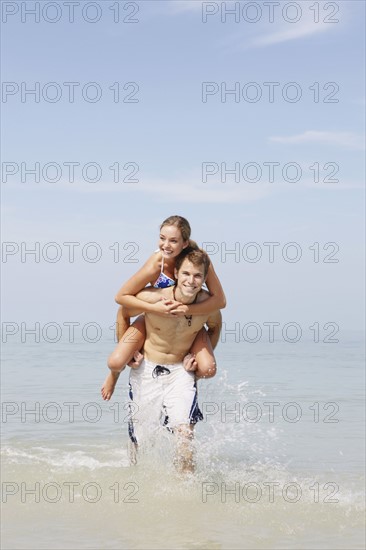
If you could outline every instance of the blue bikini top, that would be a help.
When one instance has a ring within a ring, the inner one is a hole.
[[[173,286],[176,284],[176,281],[168,276],[164,274],[163,270],[164,268],[164,256],[162,259],[161,271],[159,276],[153,286],[156,288],[165,288]]]

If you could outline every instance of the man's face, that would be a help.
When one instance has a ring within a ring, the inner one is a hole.
[[[177,283],[177,287],[182,295],[183,296],[192,300],[198,293],[200,291],[205,280],[204,271],[204,266],[203,264],[196,266],[187,259],[185,259],[182,264],[178,272],[176,272]]]

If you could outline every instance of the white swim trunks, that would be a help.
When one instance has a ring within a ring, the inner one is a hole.
[[[171,430],[182,424],[194,424],[203,418],[197,402],[197,390],[194,373],[186,371],[182,363],[170,364],[163,365],[154,363],[145,358],[139,367],[130,371],[130,397],[131,401],[130,408],[129,433],[132,442],[138,443],[143,431],[151,434],[164,425]]]

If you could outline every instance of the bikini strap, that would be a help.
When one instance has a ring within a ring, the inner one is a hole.
[[[163,273],[164,265],[164,258],[162,254],[162,258],[161,271],[160,273]],[[157,253],[161,252],[159,248],[155,250],[155,253]]]

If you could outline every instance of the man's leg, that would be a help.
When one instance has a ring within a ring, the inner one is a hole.
[[[166,379],[169,383],[164,387],[164,405],[167,417],[167,426],[173,430],[176,438],[176,452],[174,463],[179,473],[190,473],[194,472],[195,466],[194,461],[193,432],[195,423],[203,418],[197,402],[197,391],[194,373],[185,370],[182,363],[178,363],[173,365],[167,365],[171,372]]]
[[[179,473],[192,473],[195,471],[194,454],[193,440],[194,434],[194,424],[182,424],[176,428],[175,432],[176,440],[176,455],[174,461],[176,468]]]
[[[160,421],[162,412],[163,398],[163,391],[160,379],[152,375],[156,364],[144,359],[139,367],[130,371],[129,392],[130,402],[128,428],[130,442],[129,443],[129,452],[131,464],[136,464],[137,460],[137,450],[161,428]]]

